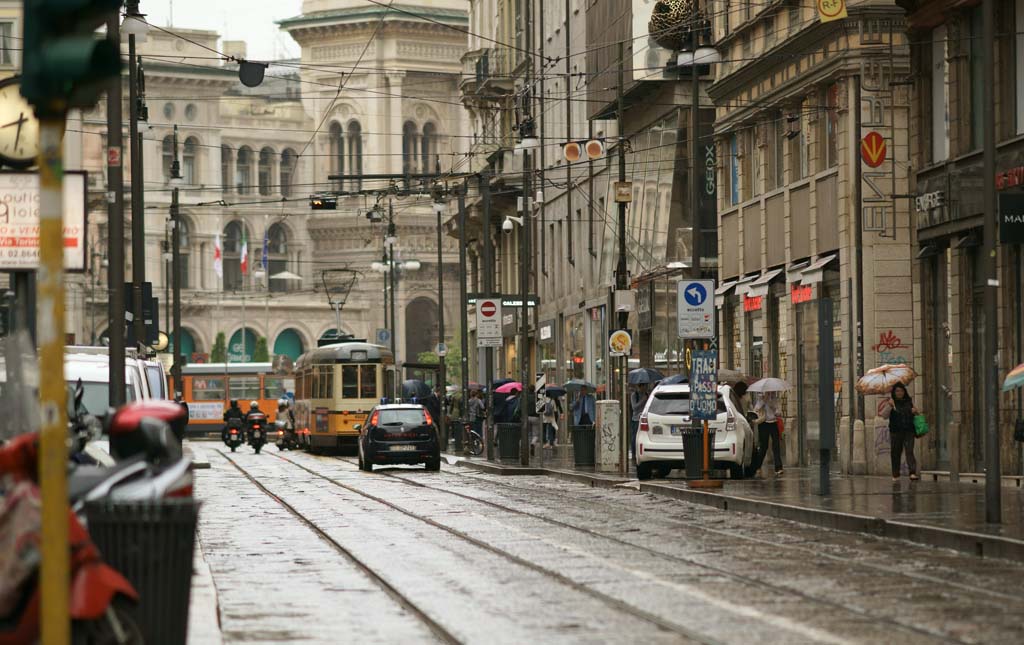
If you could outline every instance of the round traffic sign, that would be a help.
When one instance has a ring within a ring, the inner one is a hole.
[[[684,297],[687,303],[691,306],[701,306],[707,298],[707,292],[704,286],[699,283],[694,283],[687,286],[684,291]]]
[[[481,309],[480,307],[481,314],[485,317],[492,317],[497,313],[497,309],[493,301],[485,301],[481,303]]]

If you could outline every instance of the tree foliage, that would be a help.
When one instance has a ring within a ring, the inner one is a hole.
[[[218,332],[213,346],[211,350],[210,357],[211,362],[218,363],[222,363],[227,361],[226,337],[224,332]]]
[[[256,341],[253,356],[253,362],[269,362],[270,360],[267,337],[259,336]]]

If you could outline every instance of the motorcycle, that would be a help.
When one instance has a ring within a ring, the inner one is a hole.
[[[235,452],[237,447],[243,443],[243,424],[241,419],[232,418],[228,420],[227,424],[223,432],[223,439],[225,444],[229,447],[232,452]]]
[[[294,429],[294,425],[287,419],[278,418],[275,422],[277,430],[277,441],[276,445],[280,451],[299,449],[298,437]]]
[[[249,445],[253,448],[256,454],[260,453],[262,446],[266,444],[267,440],[267,418],[265,414],[261,412],[251,413],[247,416],[248,432],[247,431]]]

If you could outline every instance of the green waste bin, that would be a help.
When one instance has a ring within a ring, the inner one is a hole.
[[[521,425],[518,423],[496,423],[498,447],[498,456],[500,460],[515,461],[519,460],[520,454],[520,447]]]
[[[577,467],[585,467],[594,466],[596,462],[595,429],[594,425],[581,425],[579,426],[571,426],[570,429],[573,446],[574,464]]]
[[[186,643],[196,527],[200,503],[192,499],[170,499],[150,502],[119,502],[99,501],[87,503],[85,510],[90,536],[100,551],[105,562],[121,573],[136,589],[140,598],[133,614],[146,643],[181,645]]]

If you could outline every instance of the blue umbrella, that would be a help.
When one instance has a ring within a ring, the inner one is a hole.
[[[564,389],[568,392],[596,392],[596,386],[588,381],[581,379],[572,379],[564,384]]]
[[[565,396],[566,392],[564,388],[552,385],[544,387],[542,391],[544,395],[552,398],[556,398],[560,397]]]
[[[668,385],[681,384],[688,383],[688,379],[680,373],[676,375],[670,376],[660,381],[660,385]]]
[[[662,380],[664,377],[658,370],[650,368],[638,368],[628,372],[627,379],[629,384],[634,385],[655,383]]]

